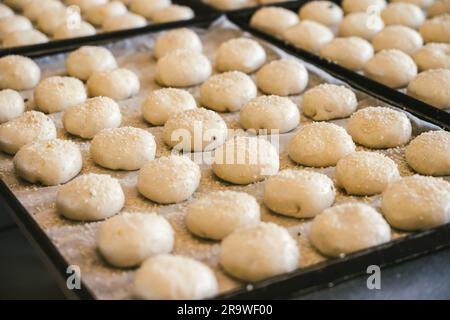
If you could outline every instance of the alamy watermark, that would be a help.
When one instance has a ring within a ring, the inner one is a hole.
[[[366,283],[366,285],[369,290],[375,290],[373,289],[380,290],[381,288],[381,270],[380,266],[376,265],[371,265],[367,267],[366,273],[371,275],[367,278]]]

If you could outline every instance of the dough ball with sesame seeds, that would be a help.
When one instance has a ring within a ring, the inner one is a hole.
[[[355,142],[369,148],[373,148],[377,149],[384,148],[391,148],[404,145],[410,140],[412,131],[411,122],[403,112],[398,111],[385,107],[368,107],[357,111],[351,116],[347,126],[347,130]]]
[[[68,74],[81,80],[87,80],[94,72],[110,71],[117,68],[117,63],[111,52],[106,48],[95,46],[83,46],[69,54],[65,63]]]
[[[310,229],[309,238],[314,247],[319,250],[322,254],[332,257],[340,257],[344,255],[388,242],[391,238],[391,231],[388,223],[384,220],[382,215],[369,205],[361,203],[346,203],[326,209],[319,215],[315,217]]]
[[[400,2],[398,3],[390,3],[386,8],[381,11],[381,17],[386,25],[401,25],[409,27],[414,29],[418,29],[425,21],[425,14],[417,5],[409,3],[404,3]]]
[[[336,38],[326,44],[321,48],[320,55],[325,58],[338,64],[346,68],[356,71],[362,69],[365,64],[373,57],[374,51],[372,45],[365,39],[358,37],[346,37],[342,38]]]
[[[320,122],[316,122],[302,127],[292,139],[289,146],[289,155],[292,160],[302,165],[314,167],[322,167],[335,166],[339,159],[355,151],[355,145],[351,138],[343,128],[332,123]]]
[[[86,19],[91,23],[98,26],[102,25],[106,18],[113,16],[118,16],[127,13],[127,7],[120,1],[112,1],[107,3],[98,5],[90,6],[86,11]]]
[[[308,51],[312,53],[317,54],[324,45],[332,40],[334,36],[331,30],[327,27],[317,22],[309,20],[304,20],[299,23],[287,29],[283,33],[283,38],[289,43],[304,50]]]
[[[8,121],[18,117],[23,114],[25,110],[25,106],[24,101],[20,94],[16,91],[9,89],[0,90],[0,124]]]
[[[82,156],[79,147],[74,143],[68,140],[54,139],[50,140],[40,140],[27,144],[20,149],[13,158],[13,162],[16,174],[23,179],[31,183],[40,183],[46,186],[56,185],[64,183],[70,180],[78,174],[82,168]]]
[[[286,169],[270,177],[265,184],[264,197],[264,203],[268,208],[277,213],[288,216],[299,218],[308,218],[313,217],[332,205],[335,200],[335,189],[332,180],[323,174],[311,171]]]
[[[155,160],[149,162],[142,167],[139,172],[138,183],[138,190],[143,196],[154,202],[163,204],[178,203],[186,200],[195,192],[199,185],[201,176],[201,172],[199,166],[187,157],[183,156],[171,156],[167,157],[161,157]]]
[[[242,37],[240,38],[234,38],[222,43],[216,51],[215,62],[215,68],[220,72],[237,70],[246,73],[252,73],[261,67],[264,63],[266,59],[266,54],[262,46],[254,40]]]
[[[80,221],[93,221],[102,220],[112,216],[119,212],[123,208],[125,201],[125,197],[119,181],[106,174],[96,174],[90,173],[78,177],[61,187],[58,191],[56,201],[58,212],[68,219]]]
[[[171,5],[171,0],[131,0],[130,7],[129,5],[130,10],[149,19],[150,19],[153,13],[157,11],[165,8]]]
[[[442,176],[446,176],[450,175],[450,133],[443,130],[439,130],[435,131],[429,131],[422,134],[412,140],[405,150],[405,158],[409,165],[417,172],[425,175]]]
[[[47,140],[56,138],[56,128],[52,120],[43,113],[35,111],[27,111],[20,116],[0,125],[0,150],[9,154],[14,154],[23,146],[37,140]]]
[[[393,26],[388,26],[378,33],[375,36],[372,40],[373,47],[376,52],[386,49],[398,49],[409,55],[419,48],[423,46],[423,41],[421,36],[418,32],[411,28],[405,26],[397,25],[391,25]]]
[[[257,89],[252,79],[244,73],[237,71],[230,71],[211,76],[208,80],[203,83],[200,90],[200,96],[201,104],[205,107],[220,112],[232,112],[239,111],[247,102],[256,97],[257,93]]]
[[[109,219],[101,223],[97,229],[96,240],[98,249],[105,260],[111,265],[122,268],[138,266],[148,258],[156,255],[168,253],[172,251],[174,243],[174,232],[169,222],[164,218],[154,213],[147,213],[135,212],[131,213],[125,212]]]
[[[102,30],[106,32],[110,32],[122,30],[138,28],[143,27],[147,25],[147,20],[142,16],[129,12],[121,15],[117,15],[106,17],[102,25]]]
[[[348,194],[362,196],[378,194],[383,192],[386,188],[388,184],[400,179],[400,173],[394,161],[387,157],[379,153],[374,152],[359,151],[350,154],[340,159],[337,164],[335,174],[337,185],[344,189]]]
[[[298,15],[294,12],[285,8],[279,7],[262,7],[255,12],[252,17],[250,21],[250,25],[256,29],[257,29],[275,36],[281,36],[282,32],[286,29],[298,23],[299,19]]]
[[[329,120],[348,117],[356,110],[358,102],[355,93],[347,87],[330,84],[321,84],[307,91],[304,95],[302,105],[302,109],[304,114],[316,121]]]
[[[151,14],[151,18],[152,22],[157,23],[167,23],[177,21],[188,20],[194,18],[194,11],[190,7],[186,6],[178,5],[174,4],[169,6],[162,9],[156,11]]]
[[[201,40],[195,32],[187,28],[181,28],[177,29],[171,30],[164,33],[156,39],[153,54],[156,59],[159,59],[168,53],[172,52],[179,49],[189,50],[201,53],[203,49]]]
[[[26,90],[35,87],[38,83],[41,76],[41,72],[38,65],[34,61],[29,58],[22,56],[14,55],[4,56],[5,57],[0,58],[0,89]]]
[[[358,12],[365,12],[367,11],[369,7],[373,6],[378,8],[379,10],[383,9],[386,5],[386,0],[343,0],[342,2],[342,6],[344,10],[345,13]]]
[[[441,68],[446,69],[450,69],[450,44],[444,43],[430,43],[416,50],[412,55],[412,57],[417,65],[420,71],[423,71],[431,69],[439,69]]]
[[[450,69],[431,69],[418,74],[409,84],[407,90],[408,94],[433,106],[442,109],[450,108]]]
[[[90,153],[93,161],[97,164],[103,167],[114,170],[135,170],[139,169],[146,163],[155,158],[156,144],[152,134],[142,129],[131,127],[122,127],[118,128],[105,129],[93,137],[90,148]]]
[[[344,37],[359,37],[364,39],[370,42],[376,34],[383,29],[385,25],[382,19],[377,15],[373,15],[366,12],[355,12],[349,14],[345,16],[342,22],[339,27],[339,36]]]
[[[119,68],[113,70],[97,72],[94,72],[89,78],[87,82],[87,86],[90,96],[106,96],[116,100],[122,100],[127,99],[137,94],[140,88],[140,81],[136,74],[132,71],[125,68]]]
[[[343,12],[341,8],[337,4],[330,1],[312,1],[305,4],[301,7],[299,11],[299,15],[301,20],[310,20],[318,22],[326,26],[330,27],[334,27],[338,26],[341,22],[343,18]]]
[[[309,77],[306,69],[300,62],[293,60],[282,59],[273,61],[263,66],[256,74],[256,80],[258,88],[265,93],[268,94],[283,96],[293,95],[301,93],[307,86]]]
[[[450,183],[440,178],[428,177],[413,175],[415,176],[406,177],[394,183],[390,184],[383,194],[382,199],[382,212],[389,223],[395,228],[410,231],[429,229],[450,222]]]

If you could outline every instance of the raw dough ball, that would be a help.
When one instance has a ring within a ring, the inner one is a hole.
[[[445,109],[450,108],[450,69],[434,69],[425,71],[417,75],[408,85],[408,94],[431,105],[441,109]]]
[[[78,177],[61,187],[58,192],[56,200],[56,205],[59,212],[68,219],[83,221],[91,221],[102,220],[112,216],[119,212],[123,208],[125,201],[125,196],[118,180],[108,175],[102,174],[96,174],[90,173]]]
[[[49,35],[53,35],[60,25],[68,23],[68,21],[71,21],[70,15],[75,13],[71,13],[71,11],[66,8],[60,8],[56,9],[52,9],[46,10],[40,14],[37,20],[37,25],[40,30]]]
[[[267,133],[285,133],[291,131],[299,125],[300,115],[296,104],[292,102],[289,98],[276,96],[275,95],[267,96],[262,95],[250,100],[240,111],[240,123],[244,129],[253,129],[257,133],[261,130]]]
[[[389,87],[394,88],[401,88],[407,86],[410,81],[417,75],[417,67],[411,57],[405,53],[397,49],[386,49],[379,52],[370,60],[367,63],[364,67],[364,74],[368,77]]]
[[[9,17],[14,15],[14,11],[7,6],[0,3],[0,19],[2,19],[6,17]]]
[[[339,159],[355,151],[355,145],[351,138],[343,128],[332,123],[320,122],[306,125],[300,129],[296,135],[291,140],[289,148],[289,155],[292,160],[302,165],[316,167],[322,167],[335,166]]]
[[[441,15],[446,13],[450,15],[450,1],[448,0],[435,0],[428,8],[427,12],[428,16],[429,17],[433,17]]]
[[[299,23],[287,29],[283,33],[283,38],[288,42],[295,46],[310,52],[317,54],[324,45],[332,40],[334,36],[330,29],[323,25],[314,21],[304,20]]]
[[[361,151],[349,154],[338,161],[336,168],[336,180],[338,185],[344,189],[348,194],[362,196],[378,194],[383,192],[389,183],[400,179],[400,175],[397,166],[393,160],[379,153],[373,152]]]
[[[422,8],[426,8],[430,6],[435,0],[391,0],[391,2],[399,2],[410,3],[418,6]]]
[[[19,31],[24,31],[33,29],[33,27],[30,21],[25,17],[16,15],[16,16],[5,17],[0,19],[0,39],[2,39],[9,33]]]
[[[147,259],[137,271],[135,275],[133,287],[134,296],[140,299],[155,300],[188,300],[193,299],[197,300],[212,297],[218,294],[219,290],[219,286],[212,270],[201,262],[187,257],[161,254]]]
[[[298,23],[299,21],[298,15],[290,10],[280,7],[263,7],[257,10],[253,15],[250,21],[250,25],[254,28],[270,34],[276,36],[281,36],[284,30]]]
[[[190,231],[199,237],[216,240],[221,240],[239,228],[257,226],[260,222],[260,208],[255,198],[247,193],[228,190],[212,192],[204,195],[200,198],[193,201],[187,206],[186,225]]]
[[[22,56],[14,55],[4,56],[5,57],[0,58],[0,89],[4,89],[7,88],[20,91],[30,89],[36,86],[40,79],[41,73],[38,65],[34,61],[29,58]]]
[[[342,2],[342,6],[344,10],[344,12],[348,13],[357,12],[367,12],[368,8],[372,6],[376,7],[380,10],[386,7],[386,0],[343,0]]]
[[[348,117],[356,110],[358,102],[355,93],[345,86],[329,84],[322,84],[306,91],[303,97],[302,108],[304,114],[316,121],[329,120]]]
[[[442,43],[430,43],[418,49],[412,54],[412,58],[413,58],[420,71],[432,69],[440,69],[438,68],[450,69],[450,44]]]
[[[237,71],[231,71],[214,75],[202,84],[200,91],[200,96],[201,104],[207,108],[220,112],[233,112],[238,111],[249,101],[257,96],[257,89],[251,78],[244,73]]]
[[[48,140],[56,138],[56,128],[52,120],[41,112],[29,111],[24,113],[19,117],[9,121],[0,125],[0,149],[9,154],[14,154],[23,146],[37,140]]]
[[[40,15],[46,11],[59,9],[64,7],[64,6],[60,1],[56,0],[40,0],[38,1],[31,1],[26,4],[23,9],[23,15],[30,19],[32,21],[36,21]]]
[[[18,176],[31,183],[40,183],[47,186],[61,184],[70,180],[78,174],[82,168],[82,157],[79,147],[71,141],[58,139],[50,140],[39,140],[28,144],[22,147],[16,154],[13,159],[15,171]]]
[[[313,217],[320,213],[334,203],[336,192],[332,180],[323,174],[315,172],[303,170],[294,170],[288,169],[282,171],[276,175],[270,177],[265,184],[264,199],[265,205],[273,211],[283,215],[299,218],[308,218]]]
[[[119,128],[104,129],[92,139],[90,150],[92,160],[97,164],[103,167],[114,170],[135,170],[139,169],[146,163],[155,158],[156,144],[152,134],[142,129],[131,127],[123,127]]]
[[[202,151],[208,151],[213,150],[224,143],[227,137],[228,133],[227,125],[223,120],[216,112],[202,108],[195,108],[195,109],[178,112],[168,118],[164,126],[163,137],[165,143],[169,146],[178,150],[197,152]]]
[[[102,26],[103,31],[108,32],[116,31],[121,30],[138,28],[143,27],[147,25],[147,20],[143,17],[139,15],[128,12],[121,15],[117,15],[109,16],[104,19]]]
[[[394,25],[390,26],[386,26],[383,30],[376,34],[372,41],[373,46],[376,52],[386,49],[398,49],[409,55],[413,53],[418,48],[422,47],[423,43],[421,36],[418,32],[411,28],[399,25]]]
[[[450,175],[450,133],[443,130],[436,131],[430,131],[423,133],[411,141],[405,150],[405,158],[409,165],[417,172],[425,175],[442,176],[446,176]]]
[[[329,208],[315,218],[310,229],[309,238],[313,245],[323,254],[332,257],[341,257],[344,255],[388,242],[391,238],[391,232],[388,223],[383,219],[382,215],[370,206],[362,203],[347,203]]]
[[[121,122],[121,114],[119,105],[113,100],[107,97],[95,97],[88,100],[81,104],[69,108],[63,113],[62,122],[65,130],[72,134],[85,139],[89,139],[94,137],[98,133],[104,129],[109,128],[116,128],[120,126]]]
[[[198,52],[190,50],[176,50],[167,54],[157,61],[155,80],[164,86],[185,87],[197,85],[205,81],[211,75],[212,69],[211,64],[206,56]]]
[[[87,80],[94,72],[109,71],[117,68],[117,63],[111,52],[106,48],[94,46],[83,46],[69,54],[65,63],[68,74],[81,80]]]
[[[391,3],[380,13],[385,25],[401,25],[409,27],[414,29],[418,29],[425,21],[425,15],[421,9],[417,6],[413,4],[407,3],[400,3]]]
[[[255,4],[254,0],[208,0],[208,4],[210,4],[215,7],[221,10],[226,11],[240,9],[247,7],[249,7]]]
[[[432,42],[437,42],[450,43],[450,14],[444,14],[425,21],[421,27],[420,32],[423,38],[425,43]]]
[[[254,40],[242,37],[240,38],[234,38],[222,43],[216,51],[215,64],[216,69],[220,72],[236,70],[246,73],[252,73],[261,67],[266,59],[266,54],[262,46]]]
[[[48,42],[48,38],[44,34],[37,30],[33,29],[32,30],[18,31],[12,32],[7,34],[3,39],[3,44],[2,42],[4,48],[23,46],[39,44]]]
[[[24,113],[25,107],[23,99],[19,93],[10,89],[0,90],[0,124],[8,121],[18,117]]]
[[[308,83],[308,73],[305,67],[300,63],[294,60],[280,59],[282,60],[275,60],[263,66],[256,74],[256,80],[258,88],[262,91],[268,94],[272,94],[282,96],[293,95],[301,93],[306,87]]]
[[[366,107],[354,113],[350,118],[347,125],[347,130],[355,142],[369,148],[392,148],[404,145],[410,140],[412,129],[410,121],[404,113],[385,107]]]
[[[82,12],[84,12],[90,7],[104,4],[108,2],[108,0],[66,0],[66,3],[69,5],[74,5],[79,7]]]
[[[382,201],[382,210],[385,217],[390,224],[394,227],[403,230],[411,231],[428,229],[450,222],[450,183],[440,178],[428,177],[413,175],[415,176],[406,177],[394,183],[390,184],[383,194]]]
[[[94,72],[89,78],[87,82],[87,86],[90,96],[106,96],[116,100],[123,100],[131,97],[139,93],[140,85],[139,79],[134,72],[125,68],[119,68],[113,70],[98,72]]]
[[[201,172],[199,166],[187,157],[183,156],[170,156],[168,157],[161,157],[146,164],[140,169],[137,188],[142,195],[154,202],[162,204],[178,203],[186,200],[195,192],[199,185],[201,176]]]
[[[300,19],[305,20],[310,20],[318,22],[324,25],[329,27],[333,27],[338,26],[341,22],[343,18],[343,12],[341,8],[337,4],[330,1],[312,1],[307,3],[300,8],[299,13]]]
[[[285,228],[279,226],[273,223],[261,223],[254,227],[239,229],[228,236],[221,242],[220,263],[226,272],[237,278],[245,281],[254,282],[269,278],[274,276],[293,271],[298,267],[299,257],[299,250],[296,242]]]
[[[52,113],[62,111],[70,107],[83,103],[87,97],[84,85],[81,81],[75,78],[71,77],[52,76],[41,81],[36,87],[34,91],[34,100],[37,110],[47,113]]]
[[[347,37],[345,38],[336,38],[324,45],[320,51],[321,56],[338,64],[346,68],[356,71],[362,69],[365,64],[373,57],[374,51],[372,45],[365,39],[358,37]]]
[[[177,5],[171,5],[167,7],[156,11],[151,14],[151,20],[155,23],[165,23],[183,20],[188,20],[194,18],[194,12],[191,8],[187,6]]]
[[[96,34],[96,31],[94,27],[90,24],[84,21],[81,21],[80,25],[76,27],[73,27],[72,25],[65,23],[61,24],[54,32],[53,37],[54,35],[54,39],[65,39],[81,37],[91,36]]]
[[[23,10],[24,6],[29,2],[33,0],[4,0],[3,2],[10,7],[16,10]]]
[[[212,169],[215,175],[221,179],[231,183],[244,185],[263,180],[268,176],[278,173],[280,164],[277,150],[269,141],[259,138],[238,136],[229,140],[215,151],[212,165]]]
[[[96,238],[98,249],[107,262],[113,266],[125,268],[139,265],[148,258],[152,256],[172,252],[174,241],[174,233],[172,228],[168,221],[155,213],[136,213],[124,213],[111,218],[100,224],[98,228]]]
[[[131,0],[130,6],[130,10],[134,12],[147,18],[151,18],[152,15],[155,11],[163,9],[171,5],[171,1],[169,0]]]
[[[382,19],[377,15],[372,15],[368,13],[364,12],[355,12],[349,14],[345,16],[339,28],[339,35],[342,37],[349,37],[354,36],[362,38],[366,40],[371,41],[374,36],[380,31],[384,28],[384,23]]]
[[[202,52],[202,43],[200,39],[197,34],[193,31],[189,29],[185,28],[181,28],[168,31],[157,38],[154,47],[153,54],[157,60],[158,59],[169,53],[178,49],[182,49],[194,51],[200,53]]]
[[[162,88],[164,89],[155,90],[150,93],[145,101],[144,101],[142,109],[144,119],[150,123],[157,126],[164,125],[169,118],[174,114],[186,110],[194,109],[197,107],[196,102],[192,95],[188,91],[174,88]]]
[[[95,25],[100,26],[102,25],[106,18],[113,16],[121,15],[127,13],[127,8],[122,2],[118,1],[112,1],[107,3],[99,5],[89,7],[86,11],[86,17],[88,21]]]

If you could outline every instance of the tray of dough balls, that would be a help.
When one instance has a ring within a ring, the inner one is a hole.
[[[178,29],[144,35],[116,42],[105,47],[81,48],[72,52],[32,60],[19,56],[0,57],[1,78],[0,168],[2,180],[39,227],[30,234],[43,232],[69,265],[79,266],[83,283],[96,299],[201,299],[253,287],[248,285],[325,262],[346,257],[354,252],[387,243],[394,239],[449,222],[450,183],[442,178],[450,174],[450,134],[366,95],[352,90],[326,73],[291,56],[265,42],[253,38],[222,17],[205,29]],[[96,63],[100,54],[104,64]]]
[[[280,6],[269,6],[261,8],[253,13],[248,13],[248,22],[251,27],[282,40],[289,44],[372,79],[385,86],[398,90],[439,109],[449,110],[450,106],[450,2],[446,0],[397,0],[388,2],[384,0],[345,0],[341,1],[300,1]]]

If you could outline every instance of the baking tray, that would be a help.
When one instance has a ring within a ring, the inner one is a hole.
[[[247,286],[243,284],[229,291],[225,290],[217,299],[284,298],[299,294],[327,284],[327,283],[342,280],[365,272],[367,266],[374,264],[383,266],[395,263],[450,246],[450,224],[433,229],[408,235],[402,234],[397,234],[394,240],[386,244],[355,253],[339,259],[321,259],[321,262],[311,264],[296,271]],[[14,218],[32,241],[44,255],[51,268],[55,270],[66,293],[70,298],[92,299],[98,296],[90,289],[90,285],[84,282],[81,290],[70,291],[65,287],[66,271],[70,262],[58,247],[65,243],[56,244],[50,238],[64,240],[71,245],[69,249],[71,254],[81,255],[85,253],[82,249],[85,233],[76,234],[76,226],[93,225],[97,224],[70,223],[55,214],[54,208],[44,206],[39,207],[54,190],[47,189],[47,193],[36,194],[29,199],[21,197],[29,205],[25,206],[19,199],[17,188],[14,192],[10,189],[12,176],[6,176],[5,181],[0,182],[0,193],[5,203],[10,207]],[[55,237],[55,232],[44,231],[29,208],[33,206],[33,201],[37,201],[39,205],[34,213],[42,215],[44,223],[51,224],[55,220],[68,224],[67,228],[62,228]],[[273,221],[279,221],[300,224],[306,223],[299,220],[280,216],[265,212],[262,213],[267,220],[268,216]],[[155,32],[149,32],[134,38],[141,40],[141,44],[151,46]],[[272,58],[285,53],[268,43],[262,42],[266,49],[270,46]],[[61,55],[52,55],[47,57],[42,57],[43,61],[61,60]],[[115,176],[122,173],[103,169],[96,167],[96,172],[106,172]],[[242,32],[232,27],[228,37],[238,36]],[[118,45],[120,50],[120,43],[135,41],[132,39],[120,40],[111,45]],[[253,188],[258,188],[258,184],[243,186],[251,193]],[[308,66],[310,72],[324,72],[313,66]],[[387,98],[389,104],[395,107],[402,107],[395,101],[391,101]],[[223,17],[212,24],[210,28],[225,21]],[[148,57],[142,54],[138,57],[143,61],[147,61]],[[133,47],[133,55],[143,51]],[[12,170],[2,166],[2,173]],[[40,187],[28,185],[31,191]],[[302,249],[306,259],[307,247]],[[109,268],[116,273],[123,272],[113,268]],[[439,126],[439,121],[432,120],[431,122]],[[305,237],[304,233],[295,238]],[[208,240],[200,243],[208,245]],[[82,282],[85,274],[82,269]],[[191,27],[199,27],[194,23]],[[126,277],[128,271],[123,271]],[[100,279],[101,284],[106,279]],[[147,68],[144,73],[152,69]],[[241,190],[239,186],[234,190]],[[363,201],[356,197],[356,201]],[[137,199],[141,202],[147,200]],[[112,288],[106,288],[113,292]],[[75,238],[75,243],[71,242]]]
[[[250,20],[253,14],[258,9],[247,9],[234,12],[228,14],[228,18],[242,29],[247,31],[258,37],[267,41],[275,45],[285,51],[323,69],[334,76],[347,82],[357,89],[372,95],[385,102],[395,101],[397,106],[423,119],[432,122],[433,120],[439,122],[440,127],[450,130],[450,112],[442,110],[410,96],[398,90],[390,88],[359,73],[348,69],[314,54],[294,46],[281,39],[258,30],[250,26]],[[280,6],[291,10],[297,12],[300,7],[311,0],[297,1],[279,4],[275,4],[272,6]],[[339,0],[332,1],[341,4]]]

